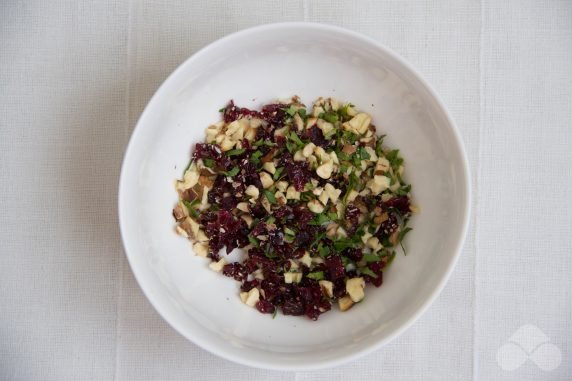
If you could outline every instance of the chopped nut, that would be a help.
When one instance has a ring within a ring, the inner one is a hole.
[[[209,266],[210,269],[216,272],[221,272],[223,268],[227,263],[227,261],[223,258],[222,258],[217,262],[212,262]]]
[[[193,244],[193,250],[196,255],[202,257],[206,257],[208,253],[208,243],[198,242]]]
[[[300,200],[301,192],[296,191],[295,187],[291,185],[292,186],[289,186],[286,192],[286,198],[289,199]]]
[[[329,198],[329,196],[327,192],[322,192],[319,196],[319,200],[323,205],[327,205]]]
[[[341,194],[341,190],[340,189],[336,189],[334,186],[329,183],[327,183],[324,188],[326,193],[327,193],[329,198],[332,202],[332,203],[336,203],[338,199]]]
[[[248,227],[251,227],[253,220],[252,216],[251,216],[247,214],[240,215],[242,216],[240,217],[244,220]]]
[[[369,180],[367,184],[366,183],[367,188],[369,188],[374,195],[377,195],[390,186],[390,180],[388,177],[379,175],[375,175],[373,179]]]
[[[252,274],[254,278],[260,280],[264,280],[264,277],[262,269],[256,269]]]
[[[375,224],[380,224],[387,220],[389,218],[387,213],[384,213],[379,216],[374,217],[373,221],[374,221]]]
[[[252,128],[246,130],[244,138],[249,141],[253,141],[256,137],[256,129]]]
[[[298,113],[296,113],[293,118],[294,124],[295,125],[297,130],[300,131],[302,131],[304,127],[304,123],[303,120]]]
[[[347,234],[346,230],[343,227],[339,226],[336,232],[338,238],[347,238]]]
[[[236,205],[237,209],[243,212],[248,213],[250,212],[250,210],[248,205],[249,204],[245,202],[241,202]]]
[[[352,189],[348,195],[347,200],[347,202],[352,202],[356,199],[359,194],[357,191]]]
[[[363,236],[362,235],[361,239],[364,245],[367,243],[368,239],[372,237],[372,234],[368,233],[370,232],[365,232]]]
[[[316,147],[314,150],[314,154],[318,157],[321,163],[331,161],[330,155],[321,147]]]
[[[267,197],[263,197],[261,200],[261,203],[265,210],[269,213],[271,213],[271,205]]]
[[[199,175],[198,183],[202,186],[208,188],[206,189],[210,189],[213,187],[214,181],[213,179],[207,176],[205,176],[201,175],[200,177]]]
[[[376,249],[380,244],[379,239],[376,237],[371,237],[366,241],[366,245],[372,249]]]
[[[231,150],[234,147],[235,143],[234,141],[227,137],[226,136],[220,144],[221,149],[226,152],[227,151]]]
[[[333,151],[329,153],[330,159],[334,164],[339,165],[339,160],[335,151]]]
[[[279,205],[285,205],[287,202],[286,196],[280,191],[278,191],[275,193],[275,197]]]
[[[250,185],[246,188],[245,193],[246,195],[251,196],[253,200],[256,200],[259,196],[259,190],[254,185]]]
[[[324,189],[321,187],[317,187],[313,189],[312,192],[314,195],[319,196],[322,194]]]
[[[186,238],[188,238],[188,234],[181,226],[177,225],[175,229],[177,233],[178,234]]]
[[[289,272],[284,274],[284,279],[285,283],[289,284],[294,283],[299,283],[302,279],[303,274],[301,273],[295,273]]]
[[[296,151],[293,157],[294,161],[306,161],[306,157],[303,155],[303,151],[301,150],[297,150],[299,151]]]
[[[272,176],[271,176],[266,172],[261,172],[259,175],[261,183],[262,183],[264,189],[267,189],[271,187],[274,183]]]
[[[315,117],[310,117],[312,118],[308,118],[306,122],[306,129],[308,129],[315,125],[317,121],[317,118]]]
[[[375,174],[378,175],[383,174],[383,173],[388,171],[390,167],[390,163],[389,162],[386,158],[382,157],[383,158],[378,158],[375,169]]]
[[[346,290],[350,297],[352,301],[356,303],[362,300],[365,296],[364,290],[365,286],[365,280],[361,277],[356,277],[358,278],[353,278],[346,281]]]
[[[317,106],[316,103],[313,109],[312,116],[317,117],[322,113],[325,111],[322,106]]]
[[[332,298],[333,296],[333,283],[330,281],[325,280],[321,280],[318,282],[320,286],[322,291],[327,297]]]
[[[333,124],[326,121],[322,119],[318,119],[316,123],[317,123],[318,128],[321,130],[324,135],[326,135],[334,129],[334,128]]]
[[[276,171],[276,170],[275,166],[273,162],[267,162],[263,164],[263,169],[270,173],[270,174],[274,174]]]
[[[313,153],[316,146],[314,143],[309,143],[304,147],[302,151],[302,155],[306,158],[308,158]]]
[[[177,190],[182,191],[193,188],[198,182],[198,180],[200,175],[198,171],[198,169],[195,165],[191,165],[191,166],[185,173],[183,177],[183,181],[177,181],[177,182],[176,186]]]
[[[281,191],[281,192],[285,192],[288,187],[289,184],[285,181],[280,181],[275,184],[277,189]]]
[[[307,250],[304,255],[298,260],[307,267],[309,268],[311,266],[312,260]]]
[[[365,113],[359,113],[350,120],[342,125],[345,129],[358,134],[362,135],[366,132],[371,121],[371,117]]]
[[[332,223],[329,223],[326,228],[326,236],[331,237],[329,238],[336,236],[339,225],[336,223]]]
[[[199,229],[195,238],[196,238],[196,241],[201,242],[208,242],[209,239],[208,238],[202,229]]]
[[[243,293],[241,293],[241,298],[245,304],[253,308],[260,299],[260,291],[256,288],[252,288],[251,290],[247,292],[245,296],[242,296]]]
[[[179,201],[173,210],[173,215],[175,219],[177,222],[183,220],[188,214],[186,213],[186,209]]]
[[[352,299],[348,296],[341,297],[343,298],[338,299],[338,303],[339,307],[342,312],[349,310],[353,305],[354,303]]]
[[[200,225],[194,220],[190,217],[188,217],[182,222],[181,222],[179,226],[184,230],[191,239],[195,239],[196,235],[197,235],[200,228]]]
[[[374,162],[378,161],[378,158],[376,153],[374,149],[368,146],[365,147],[366,152],[370,155],[369,161]]]
[[[293,270],[297,270],[299,267],[296,261],[295,261],[291,259],[289,259],[290,265],[290,269]]]
[[[313,212],[314,213],[318,214],[323,212],[325,207],[317,200],[310,200],[307,205],[309,210]]]
[[[349,144],[345,144],[342,150],[343,153],[350,155],[356,152],[357,148],[354,146]]]
[[[330,178],[333,171],[333,166],[331,162],[327,162],[317,167],[316,172],[320,177],[324,179],[328,179]]]

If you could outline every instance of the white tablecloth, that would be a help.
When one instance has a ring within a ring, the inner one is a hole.
[[[2,1],[0,11],[0,379],[7,380],[299,380],[572,380],[572,2],[563,0],[359,1],[222,1],[46,1]],[[457,122],[468,150],[473,180],[473,218],[463,253],[450,281],[434,305],[411,329],[382,349],[355,362],[328,371],[291,373],[250,369],[217,358],[183,339],[158,316],[136,285],[122,250],[117,226],[116,195],[120,163],[129,134],[148,99],[169,73],[197,49],[230,32],[264,23],[293,20],[331,23],[362,32],[389,46],[410,61],[441,94]]]

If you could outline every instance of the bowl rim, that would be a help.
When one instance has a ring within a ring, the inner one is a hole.
[[[374,39],[357,32],[333,25],[309,22],[281,22],[264,24],[240,30],[222,37],[204,46],[180,64],[162,83],[147,103],[132,132],[123,157],[119,179],[118,194],[118,213],[120,234],[124,251],[135,278],[144,295],[161,317],[177,332],[188,340],[210,353],[235,363],[257,368],[282,371],[302,371],[322,369],[342,365],[369,354],[390,342],[409,328],[426,312],[440,294],[450,277],[461,254],[470,221],[472,200],[470,171],[467,155],[462,138],[452,116],[435,90],[408,62],[392,50]],[[220,349],[218,345],[213,345],[207,340],[199,339],[188,332],[159,308],[153,293],[142,279],[134,263],[135,254],[129,254],[125,234],[125,220],[122,216],[122,195],[124,191],[127,162],[133,148],[136,137],[141,131],[140,124],[146,117],[151,105],[164,91],[167,86],[185,67],[210,50],[237,39],[253,34],[283,29],[296,29],[303,28],[342,34],[361,41],[382,51],[406,69],[434,100],[445,116],[448,126],[442,127],[450,129],[460,155],[463,181],[465,188],[464,197],[465,201],[461,233],[457,238],[454,247],[454,254],[439,282],[419,308],[401,323],[399,327],[385,337],[358,350],[327,359],[305,364],[293,364],[277,361],[271,362],[238,356]]]

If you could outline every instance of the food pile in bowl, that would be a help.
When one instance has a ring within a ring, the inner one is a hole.
[[[182,179],[176,182],[179,201],[173,211],[177,232],[192,241],[195,254],[210,259],[210,268],[241,283],[240,298],[247,305],[263,313],[275,315],[279,309],[286,315],[305,316],[314,320],[337,304],[340,311],[348,311],[354,304],[363,302],[367,283],[379,288],[383,282],[383,270],[392,263],[405,236],[411,229],[407,225],[414,208],[411,204],[411,186],[403,180],[404,165],[398,150],[387,149],[383,143],[384,136],[378,136],[370,115],[360,111],[350,103],[343,103],[331,98],[318,98],[310,111],[296,96],[288,100],[265,105],[259,111],[238,107],[232,101],[221,110],[222,120],[206,129],[205,142],[196,145]],[[226,255],[238,248],[245,252],[241,260],[229,262]]]

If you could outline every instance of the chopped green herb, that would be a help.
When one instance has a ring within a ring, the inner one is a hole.
[[[330,221],[330,218],[325,214],[318,214],[307,224],[314,225],[321,225],[325,223]]]
[[[277,315],[278,309],[279,308],[275,307],[274,312],[272,314],[272,319],[276,319],[275,318]]]
[[[321,113],[319,116],[319,118],[323,119],[330,123],[334,124],[334,123],[338,122],[338,117],[337,113],[328,111],[330,112]]]
[[[367,275],[373,278],[377,278],[379,276],[376,274],[370,269],[366,267],[362,268],[359,268],[360,273],[363,275]]]
[[[288,115],[293,116],[296,114],[297,110],[296,106],[290,105],[285,111]]]
[[[224,112],[226,108],[227,107],[224,107],[218,110],[220,112]]]
[[[229,156],[236,156],[240,155],[245,152],[245,149],[241,148],[242,149],[234,149],[226,152],[226,155]]]
[[[229,177],[233,177],[237,175],[240,171],[240,168],[236,167],[234,167],[234,168],[227,172],[225,172],[225,175]]]
[[[276,204],[277,201],[274,194],[271,191],[267,190],[263,190],[263,192],[265,196],[271,204]]]
[[[404,255],[407,255],[405,248],[403,245],[403,240],[406,235],[413,229],[409,227],[405,227],[398,235],[398,240],[402,249],[404,253]]]
[[[193,162],[193,159],[191,159],[185,168],[183,174],[187,172],[191,166]]]
[[[318,271],[316,272],[312,272],[307,275],[308,278],[316,280],[320,280],[324,279],[324,272],[322,271]]]
[[[213,168],[215,164],[215,161],[212,159],[204,158],[203,161],[204,166],[209,168]]]
[[[257,248],[261,247],[257,239],[254,237],[250,235],[249,234],[248,239],[250,243],[250,244]]]
[[[261,157],[265,154],[259,150],[258,150],[251,154],[250,161],[256,164],[260,162],[260,157]]]
[[[200,200],[196,199],[191,202],[190,202],[186,200],[182,200],[182,202],[185,206],[190,216],[194,219],[198,218],[199,216],[199,212],[193,207],[198,204],[199,204]]]
[[[360,159],[363,160],[367,160],[371,158],[370,154],[369,154],[365,148],[365,147],[360,146],[357,150],[356,152]]]
[[[299,146],[303,146],[304,144],[300,139],[298,135],[294,132],[291,132],[289,136],[290,139]]]
[[[333,221],[334,219],[335,221],[338,217],[337,213],[333,212],[329,212],[327,215],[328,218]]]
[[[306,109],[302,108],[301,108],[299,109],[298,110],[298,114],[304,119],[306,119],[307,115],[307,113]]]
[[[269,225],[274,224],[276,220],[274,216],[270,216],[266,221],[266,224]]]
[[[324,258],[330,254],[330,248],[327,246],[322,246],[320,245],[318,249],[318,253],[320,256],[320,257]]]
[[[364,254],[363,259],[366,263],[376,262],[380,261],[380,259],[377,255],[373,254]]]
[[[277,168],[273,176],[273,180],[275,181],[279,179],[281,175],[284,170],[284,167],[280,167],[278,168]]]
[[[291,229],[287,227],[284,227],[284,232],[285,234],[294,236],[297,233]]]
[[[336,251],[340,252],[348,248],[354,248],[356,245],[352,240],[348,239],[341,239],[334,242],[334,247]]]

